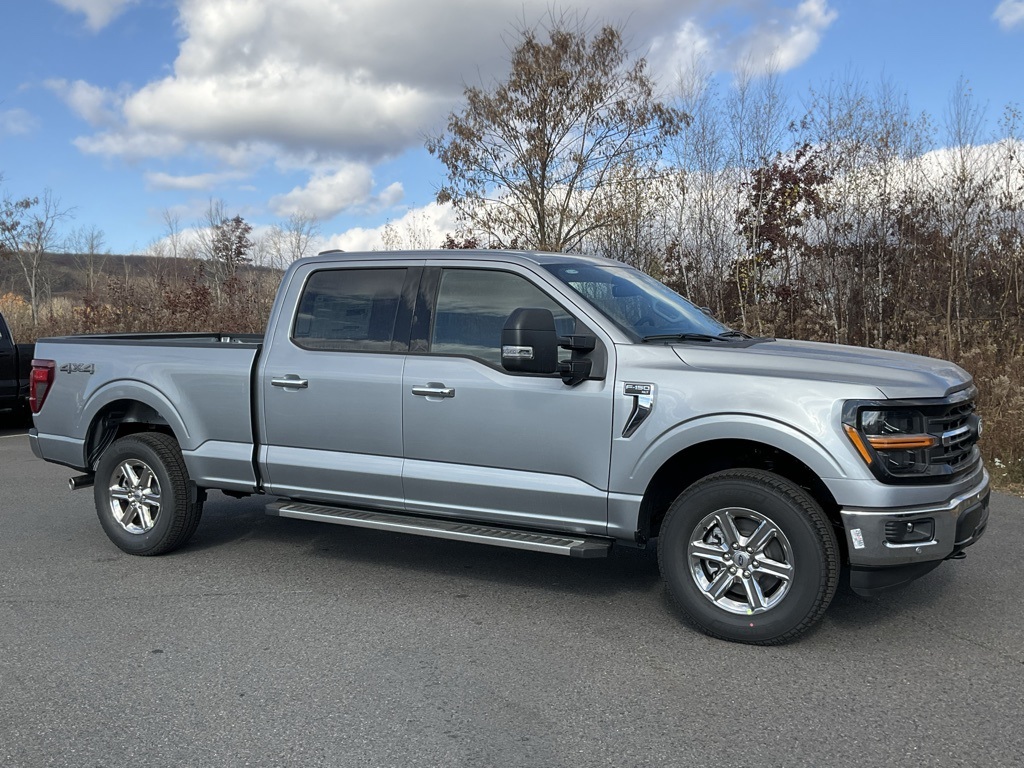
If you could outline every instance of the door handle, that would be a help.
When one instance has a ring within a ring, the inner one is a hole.
[[[283,377],[271,378],[271,385],[278,387],[302,389],[308,387],[308,380],[301,378],[294,374],[290,374]]]
[[[447,387],[443,384],[431,382],[425,385],[421,385],[413,386],[411,391],[413,395],[430,397],[451,398],[455,397],[455,389]]]

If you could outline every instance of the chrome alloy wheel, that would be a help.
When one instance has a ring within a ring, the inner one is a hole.
[[[115,521],[128,533],[139,535],[149,532],[154,526],[161,508],[161,491],[159,483],[152,469],[143,461],[136,459],[130,459],[121,462],[112,474],[112,483],[109,490],[110,510]]]
[[[695,527],[687,548],[689,570],[702,595],[720,608],[734,614],[748,615],[770,610],[786,596],[793,582],[795,571],[792,546],[779,526],[763,514],[742,507],[727,507],[709,514]]]

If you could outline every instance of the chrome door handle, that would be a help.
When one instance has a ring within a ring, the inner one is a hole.
[[[299,377],[293,374],[290,374],[286,376],[271,379],[271,384],[276,387],[293,388],[299,389],[308,387],[308,380]]]
[[[430,397],[453,398],[455,395],[455,389],[447,387],[439,383],[432,382],[425,385],[421,385],[413,386],[411,390],[413,395]]]

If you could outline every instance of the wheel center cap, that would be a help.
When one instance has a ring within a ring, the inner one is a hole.
[[[752,558],[747,553],[741,552],[737,552],[734,557],[734,561],[736,565],[740,568],[745,568]]]

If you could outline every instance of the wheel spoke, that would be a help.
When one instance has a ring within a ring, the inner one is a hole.
[[[707,591],[714,600],[720,599],[728,590],[735,578],[727,569],[723,568],[716,575],[714,579],[707,587]]]
[[[125,501],[129,500],[131,496],[130,492],[122,486],[112,486],[109,492],[112,499],[115,499]]]
[[[770,559],[763,559],[759,558],[757,571],[759,575],[767,575],[776,577],[784,581],[789,581],[792,574],[792,566],[788,564]]]
[[[746,592],[751,609],[756,610],[763,610],[766,606],[766,602],[759,583],[755,578],[750,577],[742,579],[743,586]]]
[[[138,486],[143,489],[149,489],[154,479],[154,476],[151,469],[147,466],[143,466],[143,470],[139,476]]]
[[[747,542],[747,547],[751,549],[756,553],[760,553],[775,536],[777,532],[777,528],[768,520],[762,520]]]
[[[134,518],[136,513],[136,509],[134,505],[128,504],[121,509],[119,516],[120,521],[123,526],[128,526]]]
[[[130,463],[124,462],[122,465],[121,469],[131,488],[139,488],[139,478]]]
[[[140,505],[138,508],[138,512],[140,525],[143,531],[149,531],[153,526],[153,518],[151,512],[151,510],[144,505]]]
[[[740,535],[732,515],[727,511],[723,510],[715,514],[715,519],[721,531],[727,545],[731,546],[740,542]]]
[[[709,544],[703,541],[694,541],[689,545],[690,555],[698,557],[703,560],[709,561],[721,564],[726,562],[724,556],[727,550],[720,546]]]
[[[161,498],[159,492],[154,492],[150,490],[145,491],[141,500],[143,504],[147,505],[156,509],[159,509]]]

